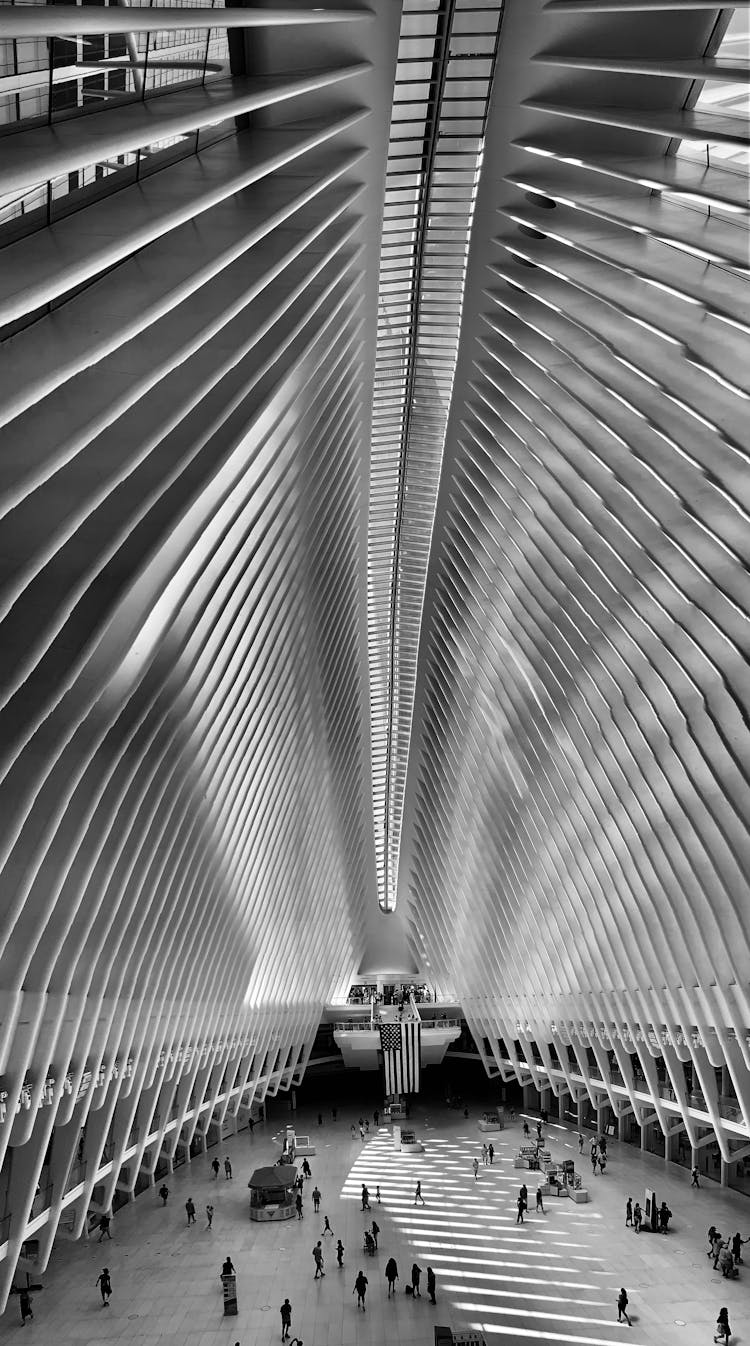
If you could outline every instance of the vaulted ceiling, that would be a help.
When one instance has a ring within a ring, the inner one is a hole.
[[[61,1173],[40,1237],[45,1258],[64,1210],[79,1231],[93,1187],[137,1174],[163,1146],[186,1145],[211,1116],[287,1085],[303,1071],[323,1003],[343,994],[360,967],[412,967],[460,1003],[495,1067],[506,1070],[508,1045],[610,1044],[666,1033],[677,1059],[729,1070],[748,1117],[750,930],[748,667],[748,332],[746,8],[636,0],[429,0],[377,0],[372,6],[130,7],[21,4],[0,7],[0,256],[1,758],[0,1149],[26,1153],[5,1191],[14,1226],[1,1248],[14,1267],[44,1163]],[[68,1171],[86,1118],[100,1148],[78,1190]]]

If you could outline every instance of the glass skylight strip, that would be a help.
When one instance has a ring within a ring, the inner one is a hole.
[[[401,824],[425,578],[459,336],[466,260],[482,156],[483,136],[503,3],[479,6],[463,0],[441,0],[429,14],[408,3],[404,5],[386,181],[374,400],[373,479],[370,508],[369,631],[374,777],[374,818],[380,906],[387,912],[395,908]],[[408,176],[402,167],[409,155]],[[417,67],[422,83],[414,84]]]

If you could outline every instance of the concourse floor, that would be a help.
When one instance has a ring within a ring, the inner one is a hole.
[[[705,1232],[712,1222],[724,1233],[750,1235],[750,1206],[746,1197],[714,1186],[691,1191],[687,1174],[661,1160],[610,1141],[607,1172],[591,1180],[587,1146],[579,1163],[593,1200],[586,1206],[549,1198],[544,1215],[534,1213],[536,1176],[513,1168],[523,1117],[492,1137],[496,1161],[474,1180],[471,1160],[482,1155],[476,1108],[467,1120],[456,1112],[415,1109],[411,1121],[427,1149],[423,1156],[394,1153],[389,1129],[371,1130],[364,1144],[349,1129],[360,1113],[339,1107],[338,1121],[317,1126],[317,1113],[296,1115],[298,1134],[309,1132],[318,1149],[305,1190],[304,1219],[278,1224],[250,1224],[247,1182],[252,1169],[276,1158],[282,1103],[275,1101],[276,1120],[239,1135],[169,1177],[170,1201],[164,1209],[156,1193],[146,1192],[113,1219],[113,1241],[59,1244],[34,1301],[35,1320],[22,1329],[15,1295],[0,1323],[0,1342],[23,1337],[42,1346],[104,1346],[109,1343],[155,1346],[265,1346],[280,1341],[279,1306],[287,1295],[293,1306],[293,1330],[306,1346],[433,1346],[433,1324],[482,1329],[489,1346],[526,1342],[603,1346],[625,1339],[633,1346],[708,1346],[720,1306],[728,1306],[734,1344],[750,1345],[750,1254],[737,1282],[723,1279],[706,1256]],[[624,1228],[626,1195],[642,1200],[647,1185],[673,1210],[673,1231],[666,1237]],[[314,1282],[313,1245],[321,1233],[325,1213],[346,1247],[344,1270],[337,1269],[332,1238],[325,1238],[325,1278]],[[228,1253],[238,1270],[239,1316],[223,1317],[219,1271]],[[576,1134],[553,1122],[546,1131],[553,1158],[578,1157]],[[363,1231],[374,1216],[381,1228],[377,1257],[362,1256]],[[396,1256],[400,1278],[395,1299],[387,1300],[384,1270],[389,1255]],[[628,1289],[633,1326],[617,1325],[616,1298],[621,1285]],[[111,1270],[112,1305],[103,1309],[95,1281],[104,1264]],[[415,1258],[423,1269],[421,1301],[403,1293]],[[516,1225],[516,1195],[524,1178],[529,1188],[529,1212],[524,1226]],[[352,1285],[360,1267],[369,1279],[365,1314],[358,1310]],[[234,1180],[212,1179],[211,1160],[231,1157]],[[424,1288],[428,1264],[437,1274],[437,1306],[430,1305]],[[198,1222],[188,1229],[183,1204],[192,1195]],[[361,1183],[370,1189],[372,1212],[360,1211]],[[313,1214],[311,1192],[316,1182],[322,1193],[320,1217]],[[206,1202],[215,1205],[214,1230],[206,1231]],[[419,1178],[426,1205],[414,1207],[413,1196]]]

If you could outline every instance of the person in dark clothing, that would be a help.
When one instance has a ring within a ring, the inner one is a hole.
[[[374,1125],[377,1127],[379,1124],[379,1111],[376,1107],[373,1114]]]
[[[316,1186],[312,1193],[313,1204],[315,1214],[319,1213],[321,1197],[321,1193],[316,1184]]]
[[[643,1218],[640,1203],[636,1201],[633,1211],[633,1229],[636,1234],[640,1233]]]
[[[329,1233],[333,1238],[334,1232],[330,1224],[329,1216],[325,1215],[324,1218],[324,1226],[322,1232],[322,1237]]]
[[[345,1249],[340,1238],[337,1243],[336,1251],[338,1268],[343,1268],[343,1257]]]
[[[365,1297],[368,1283],[368,1279],[361,1269],[356,1278],[353,1293],[357,1293],[357,1307],[365,1311]]]
[[[162,1200],[164,1206],[166,1206],[169,1193],[169,1189],[164,1183],[160,1188],[158,1193]]]
[[[228,1155],[225,1159],[224,1164],[225,1176],[226,1180],[232,1179],[232,1166]]]
[[[519,1194],[517,1201],[517,1218],[516,1223],[524,1223],[524,1215],[525,1205],[523,1196]]]
[[[411,1281],[413,1296],[416,1297],[421,1297],[420,1282],[422,1272],[418,1264],[416,1262],[412,1265],[411,1274]]]
[[[101,1241],[105,1235],[111,1240],[110,1223],[110,1217],[104,1213],[100,1218],[99,1226],[100,1232],[98,1241]]]
[[[488,1154],[490,1166],[492,1166],[494,1161],[494,1145],[490,1142],[488,1149]]]
[[[626,1204],[626,1217],[625,1226],[633,1226],[633,1204],[632,1197],[628,1196]]]
[[[529,1129],[528,1122],[524,1120],[523,1127],[523,1134],[525,1139],[529,1139]]]
[[[250,1115],[248,1118],[248,1128],[250,1133],[251,1139],[254,1131],[255,1124],[255,1120]]]
[[[217,1157],[214,1157],[211,1166],[213,1173],[214,1179],[215,1181],[218,1177],[220,1169],[220,1162]]]
[[[369,1199],[369,1191],[366,1185],[362,1183],[361,1198],[361,1207],[362,1211],[371,1209]]]
[[[185,1207],[187,1215],[187,1222],[188,1226],[195,1222],[196,1216],[195,1212],[196,1208],[191,1197],[189,1197],[185,1204]]]
[[[95,1284],[99,1286],[103,1305],[108,1307],[110,1297],[112,1293],[112,1289],[109,1269],[104,1267]]]
[[[434,1271],[429,1265],[427,1268],[427,1276],[426,1280],[427,1292],[431,1303],[436,1304],[436,1279]]]
[[[303,1216],[302,1212],[303,1206],[302,1197],[298,1191],[295,1200],[295,1207],[297,1212],[297,1216],[298,1220],[302,1220]]]
[[[292,1312],[290,1300],[286,1297],[280,1309],[282,1333],[281,1338],[282,1342],[288,1339],[290,1335]]]
[[[305,1179],[311,1178],[311,1169],[308,1161],[306,1157],[303,1159],[302,1168],[303,1174]]]
[[[234,1267],[230,1256],[227,1256],[222,1266],[220,1276],[235,1275],[236,1271]]]
[[[372,1221],[371,1231],[376,1251],[378,1247],[378,1237],[380,1229],[376,1221]]]
[[[31,1298],[28,1289],[24,1288],[19,1291],[19,1305],[22,1324],[25,1325],[26,1319],[29,1318],[33,1321],[34,1316],[33,1314]]]
[[[700,1188],[699,1177],[699,1171],[698,1166],[694,1165],[691,1170],[691,1187]]]
[[[750,1239],[742,1239],[739,1231],[732,1237],[731,1244],[731,1250],[735,1265],[739,1265],[743,1260],[741,1254],[742,1245],[750,1240]]]
[[[314,1259],[316,1268],[314,1279],[325,1277],[324,1266],[324,1261],[322,1251],[322,1245],[319,1239],[312,1251],[312,1255]]]
[[[722,1307],[718,1316],[716,1326],[717,1329],[714,1335],[714,1342],[723,1342],[728,1344],[730,1339],[731,1331],[728,1318],[728,1308]]]
[[[661,1233],[665,1235],[668,1233],[669,1220],[671,1219],[672,1213],[664,1200],[661,1204],[659,1211],[659,1223]]]
[[[398,1278],[397,1264],[394,1258],[390,1257],[386,1265],[385,1274],[388,1285],[388,1298],[390,1298],[392,1293],[395,1294],[395,1283]]]
[[[622,1321],[623,1316],[629,1326],[633,1326],[631,1320],[627,1312],[628,1296],[624,1287],[621,1287],[617,1302],[618,1312],[618,1322]]]

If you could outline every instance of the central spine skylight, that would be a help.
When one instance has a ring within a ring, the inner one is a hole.
[[[458,348],[466,265],[503,0],[404,0],[387,164],[373,414],[368,570],[368,623],[372,718],[374,819],[380,907],[388,911],[395,908],[403,804],[409,752],[420,626],[435,507]]]

